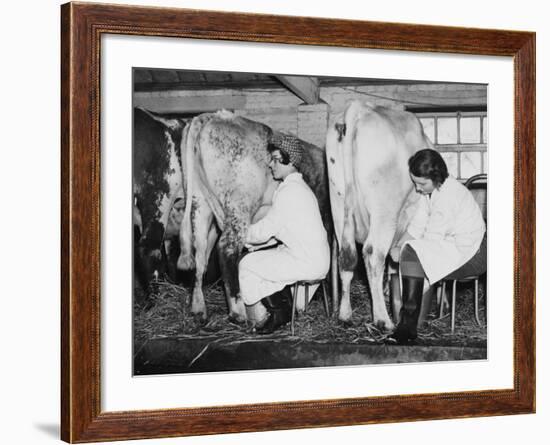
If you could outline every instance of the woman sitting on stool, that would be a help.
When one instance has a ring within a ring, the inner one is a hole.
[[[436,150],[426,149],[418,152],[409,159],[409,172],[416,191],[422,195],[416,212],[400,244],[391,250],[391,258],[399,263],[402,285],[402,305],[399,324],[391,336],[400,344],[404,344],[417,338],[417,325],[420,312],[425,280],[432,286],[451,273],[455,276],[458,271],[465,276],[483,274],[486,270],[486,228],[480,208],[469,190],[449,174],[444,160]]]
[[[253,252],[244,256],[239,264],[239,276],[240,292],[248,311],[256,314],[263,312],[264,319],[259,322],[256,332],[262,334],[269,334],[291,320],[292,300],[289,285],[301,280],[312,280],[324,278],[328,272],[330,260],[330,254],[326,231],[323,225],[317,199],[298,171],[298,167],[304,150],[301,141],[295,137],[276,134],[272,139],[268,148],[271,153],[271,161],[269,165],[274,179],[281,181],[273,196],[272,205],[265,217],[250,226],[245,240],[247,244],[260,244],[274,238],[282,243],[277,248]]]

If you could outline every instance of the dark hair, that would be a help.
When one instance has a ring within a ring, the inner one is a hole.
[[[277,146],[270,143],[268,145],[268,151],[271,155],[274,151],[279,151],[281,155],[281,163],[287,166],[290,162],[290,157],[288,153]]]
[[[432,180],[435,186],[437,187],[444,183],[446,179],[449,175],[447,167],[445,162],[441,155],[436,151],[432,149],[423,149],[414,154],[408,161],[409,170],[412,175]]]

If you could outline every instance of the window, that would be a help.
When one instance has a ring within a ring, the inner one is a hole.
[[[461,180],[465,180],[476,174],[487,172],[487,110],[459,110],[455,111],[427,110],[420,110],[408,109],[416,114],[423,126],[426,134],[434,144],[436,150],[440,152],[447,164],[450,174]]]

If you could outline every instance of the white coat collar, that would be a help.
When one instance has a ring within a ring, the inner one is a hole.
[[[300,181],[302,180],[302,174],[298,172],[295,172],[290,174],[283,180],[282,184],[286,183]]]
[[[281,182],[280,182],[275,191],[272,199],[274,199],[277,194],[287,185],[294,183],[303,182],[302,174],[298,172],[295,172],[290,174]]]

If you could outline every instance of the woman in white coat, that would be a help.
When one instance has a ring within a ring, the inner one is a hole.
[[[250,226],[245,243],[252,245],[265,243],[274,238],[282,243],[276,248],[258,251],[245,255],[239,264],[239,280],[241,296],[247,306],[259,305],[262,311],[264,305],[268,312],[263,320],[259,322],[255,332],[262,334],[270,333],[291,320],[292,299],[289,285],[301,280],[311,280],[325,278],[330,264],[330,254],[326,231],[323,225],[316,197],[297,170],[304,149],[299,139],[286,135],[278,135],[270,142],[271,161],[269,165],[275,179],[281,181],[273,196],[272,204],[265,217]]]
[[[486,271],[486,226],[478,204],[469,190],[448,173],[447,166],[439,153],[431,149],[425,149],[418,152],[409,159],[409,172],[416,191],[422,195],[417,212],[413,218],[400,245],[392,249],[391,256],[395,261],[399,261],[402,285],[402,305],[399,323],[392,336],[398,343],[403,344],[416,339],[418,322],[425,280],[431,285],[450,275],[456,278],[482,274]]]

